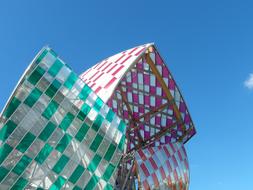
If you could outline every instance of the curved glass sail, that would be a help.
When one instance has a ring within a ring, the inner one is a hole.
[[[68,189],[113,189],[117,175],[118,166],[121,159],[124,147],[125,133],[125,124],[80,78],[49,48],[44,48],[38,55],[29,67],[19,83],[17,87],[1,115],[0,144],[0,189],[59,189],[63,188]]]
[[[177,190],[184,189],[188,189],[189,181],[189,172],[187,156],[184,148],[181,143],[169,143],[167,144],[138,150],[135,155],[135,159],[137,164],[137,169],[139,176],[139,186],[145,189],[173,189]]]

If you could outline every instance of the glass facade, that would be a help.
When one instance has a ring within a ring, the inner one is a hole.
[[[122,121],[74,72],[57,55],[51,48],[44,48],[38,55],[29,67],[2,114],[2,121],[0,131],[0,189],[59,189],[63,188],[68,189],[113,189],[118,168],[124,147],[125,131],[125,125]],[[113,135],[109,131],[116,131]]]
[[[106,59],[93,66],[79,76],[73,72],[71,68],[61,60],[55,52],[49,47],[43,48],[35,58],[22,77],[0,116],[0,189],[47,189],[54,190],[63,189],[86,190],[99,189],[152,189],[187,190],[189,186],[189,170],[187,156],[184,145],[196,132],[187,106],[175,81],[156,48],[153,44],[146,44],[122,52]]]

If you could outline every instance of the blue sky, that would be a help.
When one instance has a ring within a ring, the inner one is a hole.
[[[252,149],[253,119],[252,113],[253,99],[253,48],[253,3],[249,1],[200,0],[182,1],[147,1],[141,0],[115,1],[75,1],[45,0],[38,3],[31,1],[9,1],[1,2],[0,7],[0,106],[1,110],[22,73],[39,50],[45,45],[49,45],[79,74],[103,58],[128,48],[149,42],[155,42],[176,80],[186,101],[197,129],[197,134],[186,144],[191,170],[191,179],[190,190],[252,190],[253,153]]]

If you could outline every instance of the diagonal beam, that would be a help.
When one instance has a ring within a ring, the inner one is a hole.
[[[178,122],[176,122],[171,125],[162,129],[162,130],[157,133],[153,135],[149,138],[147,139],[143,142],[143,146],[141,147],[135,147],[128,151],[130,152],[127,153],[130,153],[135,150],[139,150],[140,148],[144,148],[153,143],[169,132],[170,130],[178,125],[182,125],[182,123]]]
[[[162,129],[162,130],[153,135],[149,138],[144,141],[141,147],[135,147],[128,151],[128,153],[130,153],[135,150],[139,150],[140,148],[144,148],[153,143],[169,132],[170,130],[178,125],[183,124],[181,123],[176,122],[171,125]]]
[[[175,114],[177,121],[179,121],[180,122],[182,127],[184,131],[183,133],[185,134],[186,132],[185,125],[184,127],[183,120],[180,113],[178,108],[168,88],[163,79],[155,65],[155,64],[151,58],[149,54],[152,50],[149,50],[149,53],[145,54],[145,58],[147,62],[152,70],[154,74],[157,78],[165,93],[167,98],[168,98],[169,102],[172,102],[173,104],[173,110]],[[182,141],[183,138],[180,138],[177,140]]]
[[[147,62],[152,70],[154,74],[158,80],[161,86],[164,91],[169,102],[172,102],[174,112],[175,112],[176,117],[178,121],[182,121],[181,115],[177,107],[172,95],[171,94],[167,86],[159,72],[155,65],[155,64],[152,59],[151,59],[149,54],[145,54],[145,58]]]
[[[118,88],[120,92],[123,102],[126,106],[127,108],[128,114],[131,118],[128,119],[133,119],[133,113],[129,104],[127,100],[127,98],[121,86],[118,87]]]
[[[136,120],[140,120],[140,119],[144,118],[144,120],[148,117],[152,117],[153,115],[158,113],[159,112],[163,110],[172,104],[171,102],[168,102],[160,106],[155,109],[148,111],[150,112],[145,113],[137,118]]]
[[[124,92],[123,91],[122,87],[120,86],[119,85],[119,90],[121,94],[123,102],[124,102],[126,106],[128,111],[128,115],[132,118],[129,119],[131,119],[129,123],[131,126],[133,122],[134,128],[135,128],[136,125],[137,127],[137,123],[136,123],[134,118],[133,115],[131,108],[127,100],[127,98]],[[140,146],[143,142],[144,141],[141,135],[139,130],[137,131],[138,139],[138,145]]]

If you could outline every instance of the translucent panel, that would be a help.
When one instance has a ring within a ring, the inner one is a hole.
[[[69,144],[71,142],[72,138],[70,135],[66,134],[65,134],[59,142],[57,146],[56,145],[56,150],[61,151],[59,152],[63,152]]]
[[[19,161],[15,167],[13,168],[13,172],[17,174],[17,175],[21,175],[28,165],[31,163],[32,159],[28,157],[25,155],[19,160]]]
[[[54,63],[50,68],[48,71],[48,73],[52,75],[54,78],[63,66],[63,64],[61,60],[57,59],[56,59]]]
[[[11,120],[15,123],[20,123],[25,116],[28,112],[30,109],[27,105],[23,104],[21,104],[17,109],[15,112],[16,113],[11,116]]]
[[[110,161],[116,149],[116,146],[112,144],[111,143],[104,157],[107,161]]]
[[[47,95],[51,98],[53,98],[56,93],[60,87],[61,85],[61,84],[58,80],[54,80],[51,84],[47,89],[45,93]]]
[[[28,78],[28,80],[31,84],[36,85],[37,83],[41,78],[45,72],[45,70],[39,66],[37,66],[37,67],[31,74]]]
[[[63,155],[62,155],[57,162],[53,168],[53,171],[58,174],[61,172],[66,165],[68,163],[69,159],[67,156]]]
[[[3,187],[2,189],[4,190],[9,188],[7,187],[10,187],[16,182],[19,177],[20,176],[12,172],[11,171],[8,175],[6,175],[5,179],[2,181]]]
[[[1,146],[0,149],[0,165],[4,160],[10,153],[13,149],[14,148],[9,145],[9,144],[5,144]]]
[[[169,144],[156,147],[152,147],[140,150],[135,154],[135,158],[137,162],[138,170],[140,178],[140,188],[147,189],[163,189],[167,188],[168,189],[183,190],[187,190],[189,185],[189,173],[188,166],[184,163],[188,163],[184,148],[182,144],[178,143],[174,144],[168,143]]]
[[[49,122],[42,131],[39,136],[40,139],[44,141],[48,141],[47,140],[51,135],[54,130],[55,130],[56,126],[51,122]]]
[[[74,184],[75,184],[83,173],[85,169],[80,165],[78,165],[70,177],[69,180],[70,181]]]
[[[36,138],[32,133],[28,132],[20,142],[16,148],[18,151],[19,149],[19,151],[24,153],[32,143],[35,139]]]
[[[36,88],[34,88],[30,94],[28,96],[24,102],[24,103],[30,107],[32,107],[36,102],[39,98],[41,96],[42,92]]]
[[[95,152],[96,152],[103,139],[103,136],[102,136],[98,134],[97,134],[92,143],[90,146],[90,149]]]
[[[66,179],[61,176],[58,177],[58,178],[50,188],[50,190],[56,190],[61,189],[61,188],[64,184],[66,181]]]
[[[54,113],[55,113],[58,108],[59,104],[54,101],[51,101],[48,106],[44,111],[42,114],[46,119],[50,119]]]
[[[53,149],[50,145],[46,144],[45,145],[39,153],[35,159],[39,164],[42,164],[51,152]]]
[[[107,167],[105,172],[102,178],[106,181],[108,181],[113,173],[115,169],[115,168],[116,167],[111,164],[110,163]]]
[[[78,78],[74,73],[71,73],[68,77],[64,84],[64,86],[65,86],[69,89],[71,89]]]
[[[61,123],[59,126],[59,128],[60,128],[65,131],[67,130],[74,118],[74,115],[73,114],[69,112],[69,113],[66,114]]]
[[[1,141],[5,141],[10,135],[14,130],[15,129],[17,125],[11,120],[8,120],[6,124],[0,129],[0,139]]]
[[[28,182],[29,181],[25,179],[21,177],[21,179],[20,177],[12,187],[11,190],[22,189],[25,187]]]

